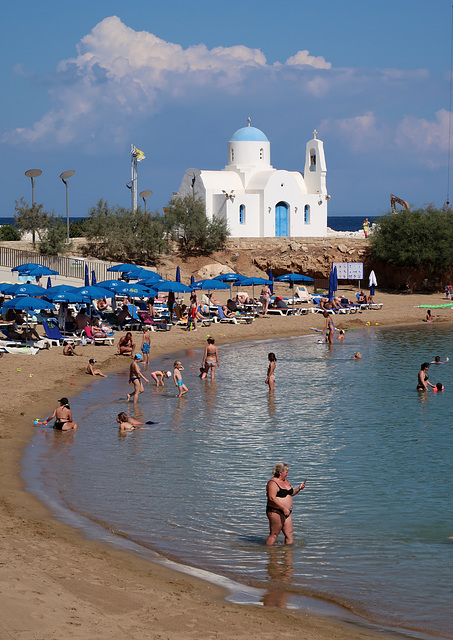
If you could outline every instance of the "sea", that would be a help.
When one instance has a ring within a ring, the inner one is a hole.
[[[372,311],[368,328],[359,331],[347,330],[344,343],[324,344],[314,326],[309,336],[219,345],[220,364],[214,382],[198,377],[203,351],[188,349],[153,360],[150,370],[172,370],[175,358],[184,364],[183,378],[190,392],[180,400],[170,379],[162,389],[148,383],[135,408],[126,402],[128,368],[82,389],[70,402],[80,430],[66,433],[39,426],[24,453],[23,474],[28,489],[52,508],[57,518],[83,530],[86,535],[226,586],[232,602],[295,609],[332,616],[352,624],[387,630],[406,638],[453,638],[453,431],[450,415],[453,380],[453,336],[450,325],[423,325],[406,328],[380,328],[378,311]],[[276,461],[290,464],[289,479],[295,487],[306,478],[306,488],[294,498],[295,545],[286,546],[281,538],[273,549],[264,545],[268,532],[265,489]],[[437,354],[446,364],[430,365],[430,381],[444,384],[443,392],[417,392],[416,385],[421,362],[433,360]],[[115,416],[123,410],[147,425],[125,434],[119,433]],[[277,355],[275,394],[270,394],[265,382],[269,351]],[[222,338],[222,324],[209,328],[211,336]],[[362,360],[352,358],[360,350]]]
[[[366,215],[361,216],[328,216],[328,227],[336,231],[350,231],[350,232],[362,230],[362,223]],[[0,226],[4,224],[14,224],[14,219],[10,217],[0,217]],[[376,222],[379,216],[372,216],[368,215],[368,218],[371,223]],[[73,222],[84,220],[80,217],[70,217],[70,221]]]

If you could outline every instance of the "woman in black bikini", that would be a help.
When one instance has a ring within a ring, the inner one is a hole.
[[[418,374],[418,379],[417,390],[426,391],[428,390],[428,385],[433,388],[436,386],[429,382],[428,377],[428,371],[431,363],[426,362],[421,364],[421,368]]]
[[[60,406],[56,408],[52,414],[45,422],[47,423],[55,417],[54,429],[63,431],[72,430],[76,430],[78,426],[77,422],[74,422],[72,418],[72,413],[70,409],[68,398],[64,397],[59,400]]]
[[[274,468],[273,477],[267,484],[267,500],[266,513],[269,521],[270,533],[266,541],[266,546],[273,546],[280,532],[283,532],[285,539],[285,544],[293,544],[293,528],[292,515],[293,497],[305,488],[305,481],[294,490],[287,478],[289,470],[289,465],[282,463],[277,463]]]

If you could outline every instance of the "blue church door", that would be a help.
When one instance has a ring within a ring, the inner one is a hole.
[[[288,236],[288,205],[283,202],[278,202],[275,208],[275,237],[284,237]]]

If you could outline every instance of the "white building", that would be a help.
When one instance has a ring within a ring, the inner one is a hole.
[[[178,193],[181,198],[191,193],[204,201],[208,218],[215,216],[226,220],[232,237],[321,237],[327,235],[327,207],[326,170],[323,142],[317,138],[315,129],[312,139],[306,144],[304,173],[297,171],[276,170],[271,164],[270,143],[263,131],[250,126],[250,117],[247,127],[239,129],[228,142],[228,165],[221,171],[207,171],[190,168],[186,171]]]

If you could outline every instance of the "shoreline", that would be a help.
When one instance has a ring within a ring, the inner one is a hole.
[[[3,592],[1,629],[13,638],[61,638],[71,630],[71,637],[78,638],[190,638],[195,637],[244,638],[254,632],[262,638],[274,637],[284,626],[288,637],[297,637],[303,627],[307,638],[375,638],[383,632],[303,612],[227,603],[223,589],[196,578],[178,574],[167,568],[86,538],[82,533],[58,521],[46,506],[26,490],[20,469],[24,448],[34,430],[33,420],[53,408],[60,395],[70,395],[93,382],[78,371],[90,357],[96,357],[99,367],[107,373],[127,368],[130,359],[111,355],[111,348],[91,345],[83,348],[83,358],[62,358],[60,349],[43,352],[33,358],[7,357],[0,361],[5,392],[5,408],[1,410],[2,478],[0,493],[1,531],[4,541],[6,582],[13,588]],[[207,333],[215,336],[218,344],[305,334],[311,334],[310,325],[322,327],[325,319],[319,314],[293,318],[260,318],[251,325],[213,325],[204,331],[186,333],[175,326],[170,333],[152,333],[153,358],[179,350],[202,347]],[[385,303],[383,309],[350,316],[335,316],[338,325],[353,329],[366,328],[366,322],[383,327],[419,323],[424,316],[424,310],[413,308],[413,304],[435,304],[444,301],[440,294],[417,296],[383,294],[376,297]],[[443,308],[436,322],[450,322],[451,311]],[[32,401],[23,407],[22,395]],[[397,303],[392,311],[390,301]],[[394,637],[388,629],[386,637]],[[65,374],[65,383],[58,382]]]

